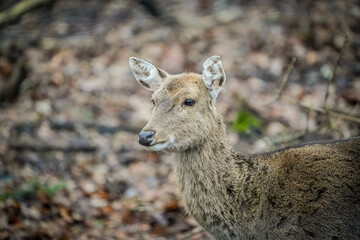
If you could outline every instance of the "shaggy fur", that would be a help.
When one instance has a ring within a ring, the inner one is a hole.
[[[156,131],[155,141],[145,149],[175,152],[175,171],[186,211],[217,239],[360,239],[360,137],[337,141],[316,143],[286,148],[263,154],[247,155],[235,153],[227,141],[225,127],[222,118],[213,103],[225,79],[225,75],[220,75],[223,71],[218,56],[210,59],[217,66],[213,67],[211,62],[206,66],[215,69],[220,67],[217,87],[210,87],[213,82],[207,82],[207,72],[203,76],[196,74],[164,75],[161,84],[154,93],[153,98],[155,105],[151,119],[142,131]],[[151,74],[140,73],[148,77],[146,84],[140,83],[151,90]],[[184,106],[184,101],[189,98],[195,100],[195,106]],[[159,75],[155,75],[153,83],[158,84]],[[135,65],[131,65],[133,72],[138,70]],[[145,61],[140,64],[151,64]]]

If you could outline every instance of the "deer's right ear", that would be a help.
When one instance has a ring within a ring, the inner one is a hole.
[[[217,98],[218,94],[222,88],[225,83],[226,79],[226,76],[220,60],[220,56],[213,56],[209,58],[208,58],[203,65],[203,72],[202,74],[204,83],[209,90],[211,94],[213,102],[216,98]]]
[[[130,57],[129,62],[132,71],[136,79],[141,85],[150,90],[155,90],[160,87],[162,82],[168,75],[165,71],[158,68],[148,62],[134,57]]]

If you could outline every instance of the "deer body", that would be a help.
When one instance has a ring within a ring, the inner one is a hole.
[[[339,141],[319,143],[287,148],[264,154],[247,155],[236,153],[226,140],[226,128],[214,102],[226,79],[219,57],[211,57],[204,64],[203,76],[194,73],[175,75],[171,75],[147,62],[136,58],[130,58],[130,65],[137,80],[148,89],[155,90],[153,97],[154,107],[152,118],[139,135],[139,142],[149,150],[175,152],[174,166],[185,210],[217,239],[360,239],[360,137]]]

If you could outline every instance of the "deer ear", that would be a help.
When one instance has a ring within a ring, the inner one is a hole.
[[[165,71],[158,68],[148,62],[134,57],[130,57],[129,62],[132,71],[136,79],[141,85],[150,90],[155,90],[160,87],[162,82],[168,75]]]
[[[225,83],[226,79],[226,76],[220,60],[220,56],[212,56],[205,61],[203,65],[204,70],[202,74],[204,83],[209,90],[214,101],[217,98],[218,94],[222,88]]]

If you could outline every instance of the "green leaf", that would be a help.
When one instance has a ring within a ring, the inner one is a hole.
[[[35,196],[37,191],[39,187],[39,183],[36,181],[31,181],[27,183],[24,188],[17,189],[8,191],[6,193],[2,194],[0,194],[0,201],[3,201],[9,198],[31,198]]]
[[[47,195],[52,197],[53,196],[57,194],[58,192],[63,190],[67,188],[67,186],[65,182],[60,182],[59,184],[51,185],[45,184],[42,188],[41,190]]]
[[[52,197],[56,195],[59,192],[67,188],[67,186],[65,182],[61,182],[57,184],[52,185],[46,184],[48,183],[42,184],[41,185],[38,181],[34,180],[29,182],[22,188],[11,190],[4,193],[0,193],[0,201],[5,201],[6,199],[13,198],[33,198],[37,196],[38,191],[45,193],[47,196]]]
[[[255,128],[256,129],[261,127],[261,120],[255,115],[249,111],[247,110],[242,110],[242,111],[238,113],[236,120],[234,122],[231,126],[231,128],[235,131],[239,133],[244,133],[250,130]]]
[[[102,228],[105,224],[105,220],[103,219],[99,219],[95,221],[95,225],[100,228]]]

